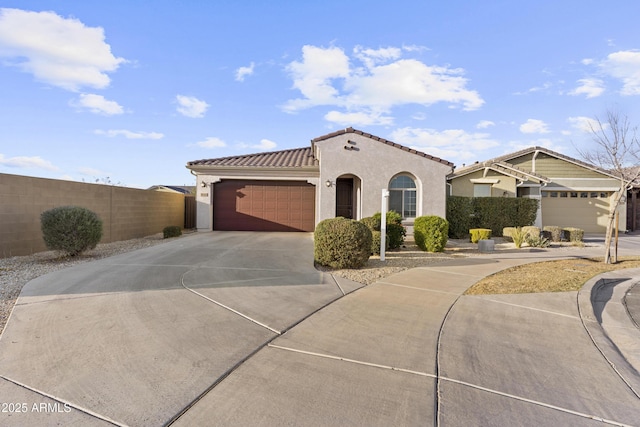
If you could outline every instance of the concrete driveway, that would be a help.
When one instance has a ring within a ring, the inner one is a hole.
[[[28,284],[0,342],[0,395],[31,403],[63,404],[54,413],[0,414],[1,425],[109,425],[262,425],[462,426],[545,425],[638,425],[640,400],[603,351],[594,344],[594,330],[603,326],[582,315],[579,292],[534,295],[462,296],[464,290],[487,275],[521,263],[557,258],[558,254],[548,250],[516,251],[448,261],[402,272],[351,293],[358,285],[316,272],[311,265],[311,236],[249,233],[216,233],[197,236],[50,275]],[[600,248],[575,248],[560,256],[600,256]],[[632,243],[625,252],[636,252]]]
[[[313,236],[307,233],[247,233],[221,232],[192,235],[161,245],[70,268],[38,278],[25,286],[0,341],[0,404],[15,404],[0,412],[0,425],[163,425],[189,406],[237,365],[306,316],[360,286],[345,280],[335,281],[331,275],[320,273],[312,266]]]

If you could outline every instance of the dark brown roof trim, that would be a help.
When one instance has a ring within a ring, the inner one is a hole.
[[[360,135],[383,143],[400,149],[407,152],[444,164],[453,168],[454,164],[446,160],[436,157],[427,154],[410,148],[371,134],[360,131],[350,127],[343,130],[338,131],[312,139],[311,142],[313,143],[325,140],[339,136],[351,133]]]

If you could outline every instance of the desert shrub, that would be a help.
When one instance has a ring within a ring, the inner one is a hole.
[[[314,234],[314,256],[315,260],[318,264],[328,266],[334,268],[358,268],[364,266],[371,254],[372,244],[372,234],[368,227],[360,222],[355,220],[338,217],[324,220],[317,225]]]
[[[360,221],[361,222],[367,226],[371,231],[380,231],[381,219],[379,214],[376,218],[375,216],[362,218]]]
[[[562,230],[566,233],[565,235],[566,239],[571,242],[582,242],[584,237],[584,230],[582,229],[571,227],[567,227],[569,228],[565,228]]]
[[[526,235],[533,237],[540,237],[541,232],[539,227],[533,226],[526,226],[521,228]]]
[[[492,230],[490,229],[486,229],[479,228],[475,229],[471,229],[469,230],[470,238],[472,243],[476,243],[480,240],[485,240],[490,238]]]
[[[41,228],[43,235],[43,239],[48,249],[61,251],[70,256],[75,256],[89,249],[94,249],[102,237],[102,220],[92,211],[83,207],[73,206],[63,206],[44,211],[41,215]]]
[[[517,227],[504,227],[502,233],[502,235],[505,241],[513,241],[512,235],[514,231],[515,231]]]
[[[521,248],[522,245],[525,241],[527,236],[528,236],[521,227],[516,227],[511,233],[511,237],[514,243],[516,248]]]
[[[422,216],[415,219],[414,224],[414,238],[418,247],[424,251],[433,252],[443,252],[448,239],[448,229],[449,225],[446,219],[436,216]]]
[[[389,249],[396,249],[403,245],[406,234],[406,228],[402,224],[402,216],[398,213],[394,211],[388,211],[386,217],[386,234],[389,245]],[[381,221],[381,213],[377,211],[373,216],[374,219]],[[378,230],[380,230],[379,226]]]
[[[469,233],[469,229],[473,228],[472,221],[473,211],[472,198],[456,196],[447,196],[446,211],[446,218],[449,223],[449,237],[453,239],[462,239],[468,237]]]
[[[380,254],[381,242],[381,233],[378,229],[378,231],[373,230],[375,231],[371,231],[372,235],[372,240],[371,251],[372,255],[378,255]],[[385,239],[385,251],[389,249],[389,239]]]
[[[542,237],[539,232],[538,234],[527,234],[526,237],[526,241],[529,246],[534,247],[538,247],[543,248],[547,247],[551,244],[550,243],[547,239],[543,237]]]
[[[562,228],[558,226],[545,226],[544,225],[543,230],[544,231],[550,232],[551,235],[550,240],[553,242],[561,242],[563,239],[563,233],[564,235]]]
[[[181,227],[177,226],[168,226],[163,229],[163,236],[165,239],[168,238],[177,237],[182,235],[182,232]]]

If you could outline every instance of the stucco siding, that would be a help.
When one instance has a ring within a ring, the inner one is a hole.
[[[455,178],[451,181],[452,187],[452,195],[457,196],[470,197],[474,197],[474,182],[471,180],[482,179],[494,179],[499,181],[492,185],[491,193],[491,197],[516,197],[516,181],[514,178],[489,170],[485,176],[483,169],[470,174]]]
[[[442,217],[446,216],[446,175],[451,172],[451,167],[447,165],[357,134],[345,134],[315,143],[316,155],[320,162],[320,184],[317,188],[319,201],[317,222],[335,216],[336,189],[335,184],[337,178],[346,175],[355,175],[361,181],[361,202],[359,213],[360,217],[366,217],[380,211],[382,190],[387,189],[392,178],[399,174],[407,174],[415,178],[418,197],[417,216],[426,215],[437,215]],[[332,183],[329,187],[324,184],[328,181]],[[345,149],[345,146],[354,148]]]

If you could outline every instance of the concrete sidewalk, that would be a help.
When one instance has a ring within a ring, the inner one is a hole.
[[[363,288],[325,308],[275,340],[240,367],[178,419],[175,426],[208,425],[435,425],[456,426],[479,425],[602,425],[602,421],[617,425],[635,425],[640,413],[640,401],[615,372],[593,344],[583,325],[578,311],[577,292],[552,294],[490,296],[460,296],[468,287],[487,275],[515,265],[558,256],[546,251],[527,253],[510,253],[448,261],[437,265],[405,271]],[[575,253],[592,256],[589,250],[580,249]]]
[[[602,340],[609,340],[615,327],[609,320],[612,306],[596,291],[595,321],[584,316],[583,293],[463,296],[465,290],[483,277],[514,265],[559,258],[554,250],[512,251],[454,260],[401,272],[364,288],[347,281],[336,282],[314,270],[307,261],[309,242],[275,244],[268,241],[275,235],[245,238],[229,233],[216,236],[218,246],[211,247],[206,235],[193,236],[179,244],[169,244],[46,276],[27,286],[0,342],[0,398],[29,402],[28,413],[0,414],[1,425],[162,425],[169,422],[179,426],[204,425],[430,425],[453,426],[482,425],[637,425],[640,401],[632,391],[633,371],[617,373],[606,351],[594,345],[593,330],[602,328]],[[562,251],[562,256],[599,256],[601,247]],[[49,411],[35,413],[31,403],[50,403]],[[266,250],[278,265],[266,264]],[[296,321],[335,300],[300,323]]]

